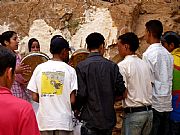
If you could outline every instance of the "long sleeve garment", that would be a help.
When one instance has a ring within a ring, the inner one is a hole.
[[[173,69],[173,58],[171,54],[160,44],[162,43],[157,43],[150,45],[147,50],[143,53],[143,60],[148,63],[149,67],[150,67],[151,73],[153,80],[153,90],[152,103],[152,107],[159,112],[167,112],[172,111],[172,87]]]
[[[116,123],[116,117],[114,107],[115,96],[118,95],[116,96],[122,95],[125,90],[125,88],[123,78],[119,71],[118,65],[104,58],[98,53],[90,53],[87,59],[79,63],[77,67],[76,68],[78,80],[77,102],[77,107],[80,111],[81,108],[81,119],[85,121],[86,122],[86,126],[90,128],[105,129],[109,129],[113,128]]]

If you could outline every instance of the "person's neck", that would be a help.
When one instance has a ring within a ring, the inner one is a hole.
[[[92,53],[98,53],[103,56],[104,54],[104,52],[102,48],[97,48],[99,49],[95,49],[89,50],[91,54]]]
[[[123,58],[127,57],[125,56],[135,55],[135,52],[128,52]]]
[[[52,59],[50,60],[57,61],[63,61],[63,59],[58,55],[54,54]]]
[[[95,53],[99,53],[99,49],[94,49],[89,51],[93,53],[94,52]]]
[[[135,55],[135,52],[129,52],[128,56],[129,55]]]
[[[153,39],[150,41],[150,45],[156,43],[160,43],[160,40],[158,39]]]
[[[0,88],[5,88],[10,89],[4,86],[1,86],[0,84]]]
[[[6,88],[10,89],[7,84],[4,78],[0,78],[0,88]]]

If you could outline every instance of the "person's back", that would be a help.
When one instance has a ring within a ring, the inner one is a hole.
[[[101,34],[97,33],[91,33],[86,39],[86,40],[90,53],[87,59],[81,62],[77,65],[76,70],[78,78],[78,84],[77,101],[76,105],[78,110],[81,110],[81,119],[85,122],[81,128],[81,135],[91,135],[95,134],[100,135],[109,135],[112,133],[112,129],[116,123],[116,117],[114,107],[115,95],[122,95],[125,89],[123,79],[119,72],[118,65],[106,59],[102,56],[104,52],[104,38]]]
[[[119,55],[124,59],[120,62],[118,64],[120,72],[123,76],[125,83],[127,94],[123,100],[122,103],[124,112],[123,114],[122,135],[149,135],[151,129],[152,123],[152,116],[153,118],[151,105],[152,103],[152,86],[151,81],[152,83],[150,72],[148,65],[135,54],[135,53],[139,46],[139,41],[137,35],[131,32],[129,32],[119,36],[118,41],[118,45]]]
[[[149,66],[151,70],[151,72],[153,79],[153,95],[152,99],[153,117],[153,126],[151,131],[151,135],[158,135],[162,133],[162,134],[167,135],[169,131],[169,115],[171,110],[172,112],[172,103],[171,105],[172,96],[171,91],[172,93],[172,84],[173,64],[173,58],[171,54],[164,48],[160,42],[160,39],[162,35],[163,29],[162,23],[158,20],[150,20],[150,21],[146,23],[146,35],[145,33],[146,40],[150,45],[147,49],[143,54],[143,60],[148,63]]]
[[[127,87],[129,91],[128,98],[126,98],[123,100],[124,108],[127,107],[136,107],[144,105],[151,105],[152,103],[152,89],[151,82],[150,71],[146,63],[142,60],[136,55],[131,55],[133,56],[126,56],[124,60],[119,63],[118,65],[120,69],[120,73],[122,73],[121,70],[124,70],[125,74],[126,72],[127,83]],[[124,75],[123,78],[125,78]]]
[[[13,96],[10,89],[13,83],[14,79],[14,74],[16,62],[16,56],[13,52],[6,48],[2,46],[0,46],[0,96],[0,135],[28,135],[26,134],[33,135],[40,135],[40,134],[36,120],[36,118],[32,107],[31,104],[24,100]]]
[[[89,57],[84,61],[80,63],[77,67],[77,71],[78,73],[79,68],[81,73],[84,77],[87,89],[87,97],[86,102],[87,102],[83,109],[83,111],[81,115],[81,117],[84,121],[88,121],[87,126],[92,127],[96,127],[102,129],[106,129],[114,127],[116,120],[114,106],[115,92],[115,88],[117,76],[115,74],[115,70],[117,73],[118,69],[117,65],[110,61],[104,58],[98,53],[90,53]]]
[[[39,108],[37,112],[37,116],[39,127],[41,131],[49,129],[67,130],[71,130],[71,132],[73,128],[72,125],[72,113],[70,99],[70,95],[73,89],[71,88],[75,86],[73,83],[76,78],[73,78],[72,74],[75,74],[75,70],[64,62],[50,60],[37,66],[30,81],[27,88],[33,91],[38,91],[40,99],[39,104]],[[34,89],[35,84],[36,85],[37,85],[36,89]]]
[[[12,95],[12,93],[6,88],[0,88],[0,135],[28,135],[26,134],[40,135],[36,120],[34,112],[32,108],[31,104],[26,101],[16,97]]]
[[[39,107],[37,113],[37,118],[39,126],[41,133],[41,135],[50,135],[54,134],[57,135],[62,134],[71,135],[72,133],[73,128],[72,121],[72,110],[71,106],[75,101],[74,102],[75,96],[75,90],[77,90],[77,78],[75,70],[71,66],[67,65],[64,61],[67,61],[69,58],[69,50],[70,50],[68,42],[63,38],[61,37],[57,37],[53,38],[50,44],[50,51],[53,56],[53,58],[44,63],[41,64],[36,67],[30,80],[27,88],[32,91],[32,97],[34,101],[39,102]]]
[[[173,59],[170,53],[160,44],[156,43],[156,44],[150,46],[143,55],[143,59],[148,62],[149,61],[151,61],[152,65],[151,71],[152,71],[154,77],[154,81],[155,85],[154,84],[153,99],[153,108],[157,109],[159,111],[170,111],[172,110],[171,99],[172,80]],[[165,101],[167,102],[164,102]]]

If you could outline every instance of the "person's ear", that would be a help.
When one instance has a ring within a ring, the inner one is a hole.
[[[5,40],[4,43],[6,46],[10,43],[9,42]]]
[[[100,51],[98,52],[102,55],[104,55],[105,49],[104,44],[101,44],[98,50]]]
[[[14,76],[13,70],[12,72],[12,68],[7,68],[7,79],[10,81],[14,79],[13,75]]]
[[[146,30],[146,38],[149,38],[153,36],[152,34],[153,33],[148,30]]]
[[[61,50],[63,51],[61,51],[63,55],[65,53],[65,49],[65,48]]]
[[[126,50],[129,50],[129,45],[128,44],[124,44]]]
[[[66,59],[68,50],[65,48],[61,51],[61,53],[60,54],[63,59]]]
[[[175,47],[174,44],[175,43],[170,43],[169,47],[171,51],[173,51]]]
[[[59,54],[62,58],[63,56],[64,58],[66,51],[65,47],[64,50],[63,48]]]
[[[100,49],[104,49],[104,44],[101,44],[100,47]]]
[[[14,80],[14,74],[12,68],[10,68],[8,67],[5,72],[5,73],[6,87],[11,88],[12,85]]]

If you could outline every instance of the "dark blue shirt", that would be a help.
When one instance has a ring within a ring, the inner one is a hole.
[[[116,122],[116,116],[114,108],[115,96],[122,96],[122,95],[125,90],[125,88],[123,78],[119,71],[117,64],[103,57],[98,53],[90,53],[87,59],[81,62],[77,65],[76,69],[78,80],[78,84],[77,99],[76,106],[78,110],[81,110],[81,119],[85,121],[88,128],[107,129],[111,129],[115,126]]]

